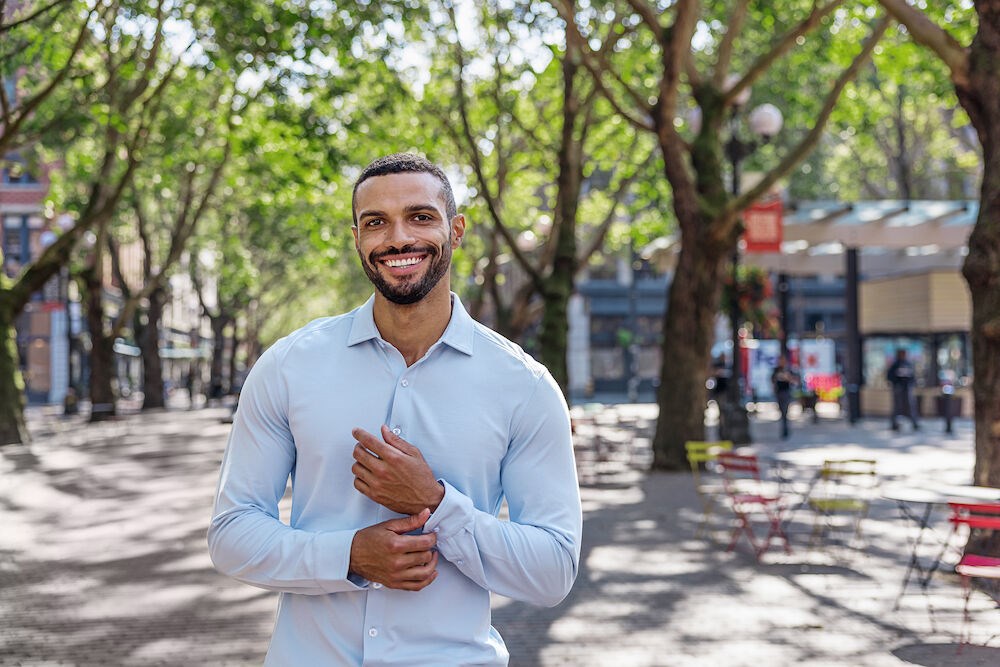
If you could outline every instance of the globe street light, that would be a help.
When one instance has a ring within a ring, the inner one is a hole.
[[[746,124],[753,136],[745,139],[741,135],[741,127],[743,120],[742,107],[749,99],[749,87],[735,99],[729,122],[729,138],[723,147],[731,166],[731,191],[734,198],[740,195],[740,168],[742,160],[749,156],[760,146],[770,141],[781,129],[783,122],[782,114],[774,105],[767,103],[754,108],[746,117]],[[734,244],[732,259],[732,292],[730,302],[730,311],[732,351],[731,370],[728,386],[728,405],[724,409],[720,427],[724,432],[724,438],[739,444],[750,443],[749,420],[745,406],[741,384],[740,343],[740,310],[737,295],[739,256],[739,241]]]

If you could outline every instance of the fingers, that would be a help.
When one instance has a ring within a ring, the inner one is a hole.
[[[387,520],[383,525],[388,529],[400,535],[422,528],[430,516],[430,510],[426,508],[413,515]],[[434,533],[427,534],[433,536]]]
[[[413,455],[418,454],[419,450],[399,436],[392,432],[388,425],[381,425],[381,433],[385,442],[406,454]]]
[[[370,458],[373,454],[377,457],[384,458],[385,455],[391,451],[389,446],[386,442],[374,435],[360,428],[353,428],[352,435],[359,443],[362,448],[368,450],[367,454]],[[355,458],[357,458],[357,452],[355,449]]]
[[[412,567],[399,573],[392,581],[385,583],[388,587],[396,589],[412,591],[417,591],[421,590],[429,585],[436,579],[438,574],[437,567],[439,555],[434,551],[426,563]]]

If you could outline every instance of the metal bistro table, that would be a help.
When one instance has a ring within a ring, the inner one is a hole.
[[[913,522],[917,527],[917,532],[910,544],[911,554],[899,593],[895,601],[894,609],[898,609],[903,595],[914,572],[918,572],[918,581],[922,589],[926,589],[944,554],[944,550],[926,567],[920,562],[919,553],[926,532],[930,526],[931,517],[935,506],[942,507],[947,505],[949,501],[975,501],[1000,502],[1000,489],[988,487],[957,485],[943,485],[930,483],[922,486],[887,486],[881,493],[882,497],[895,502],[901,515],[905,520]]]

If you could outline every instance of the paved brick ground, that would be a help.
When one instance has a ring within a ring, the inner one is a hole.
[[[957,653],[961,603],[960,588],[953,574],[936,576],[925,594],[910,592],[893,609],[912,532],[886,500],[874,506],[865,550],[808,548],[806,515],[792,517],[794,553],[769,552],[759,564],[746,549],[723,552],[723,517],[715,527],[715,540],[695,537],[700,508],[688,474],[644,474],[654,406],[636,405],[605,412],[596,440],[581,435],[579,446],[585,525],[583,563],[577,585],[567,600],[555,609],[540,609],[498,598],[493,619],[510,647],[513,666],[834,665],[1000,665],[1000,648],[969,646]],[[219,461],[229,427],[221,422],[226,408],[159,412],[96,425],[35,413],[31,423],[36,436],[32,447],[0,447],[0,665],[259,665],[265,652],[276,600],[273,595],[225,579],[212,571],[204,541]],[[949,438],[930,420],[921,433],[892,436],[880,421],[850,426],[838,419],[795,424],[792,441],[778,442],[774,415],[764,412],[754,422],[755,440],[764,453],[782,451],[807,463],[831,453],[874,455],[888,480],[932,479],[967,483],[972,462],[970,425],[963,421]],[[985,594],[973,598],[974,642],[1000,634],[1000,612]]]

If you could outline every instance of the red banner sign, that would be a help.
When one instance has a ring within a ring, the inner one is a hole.
[[[749,253],[780,253],[783,236],[782,220],[783,212],[783,205],[781,199],[776,199],[769,201],[755,203],[743,212],[745,251]]]

